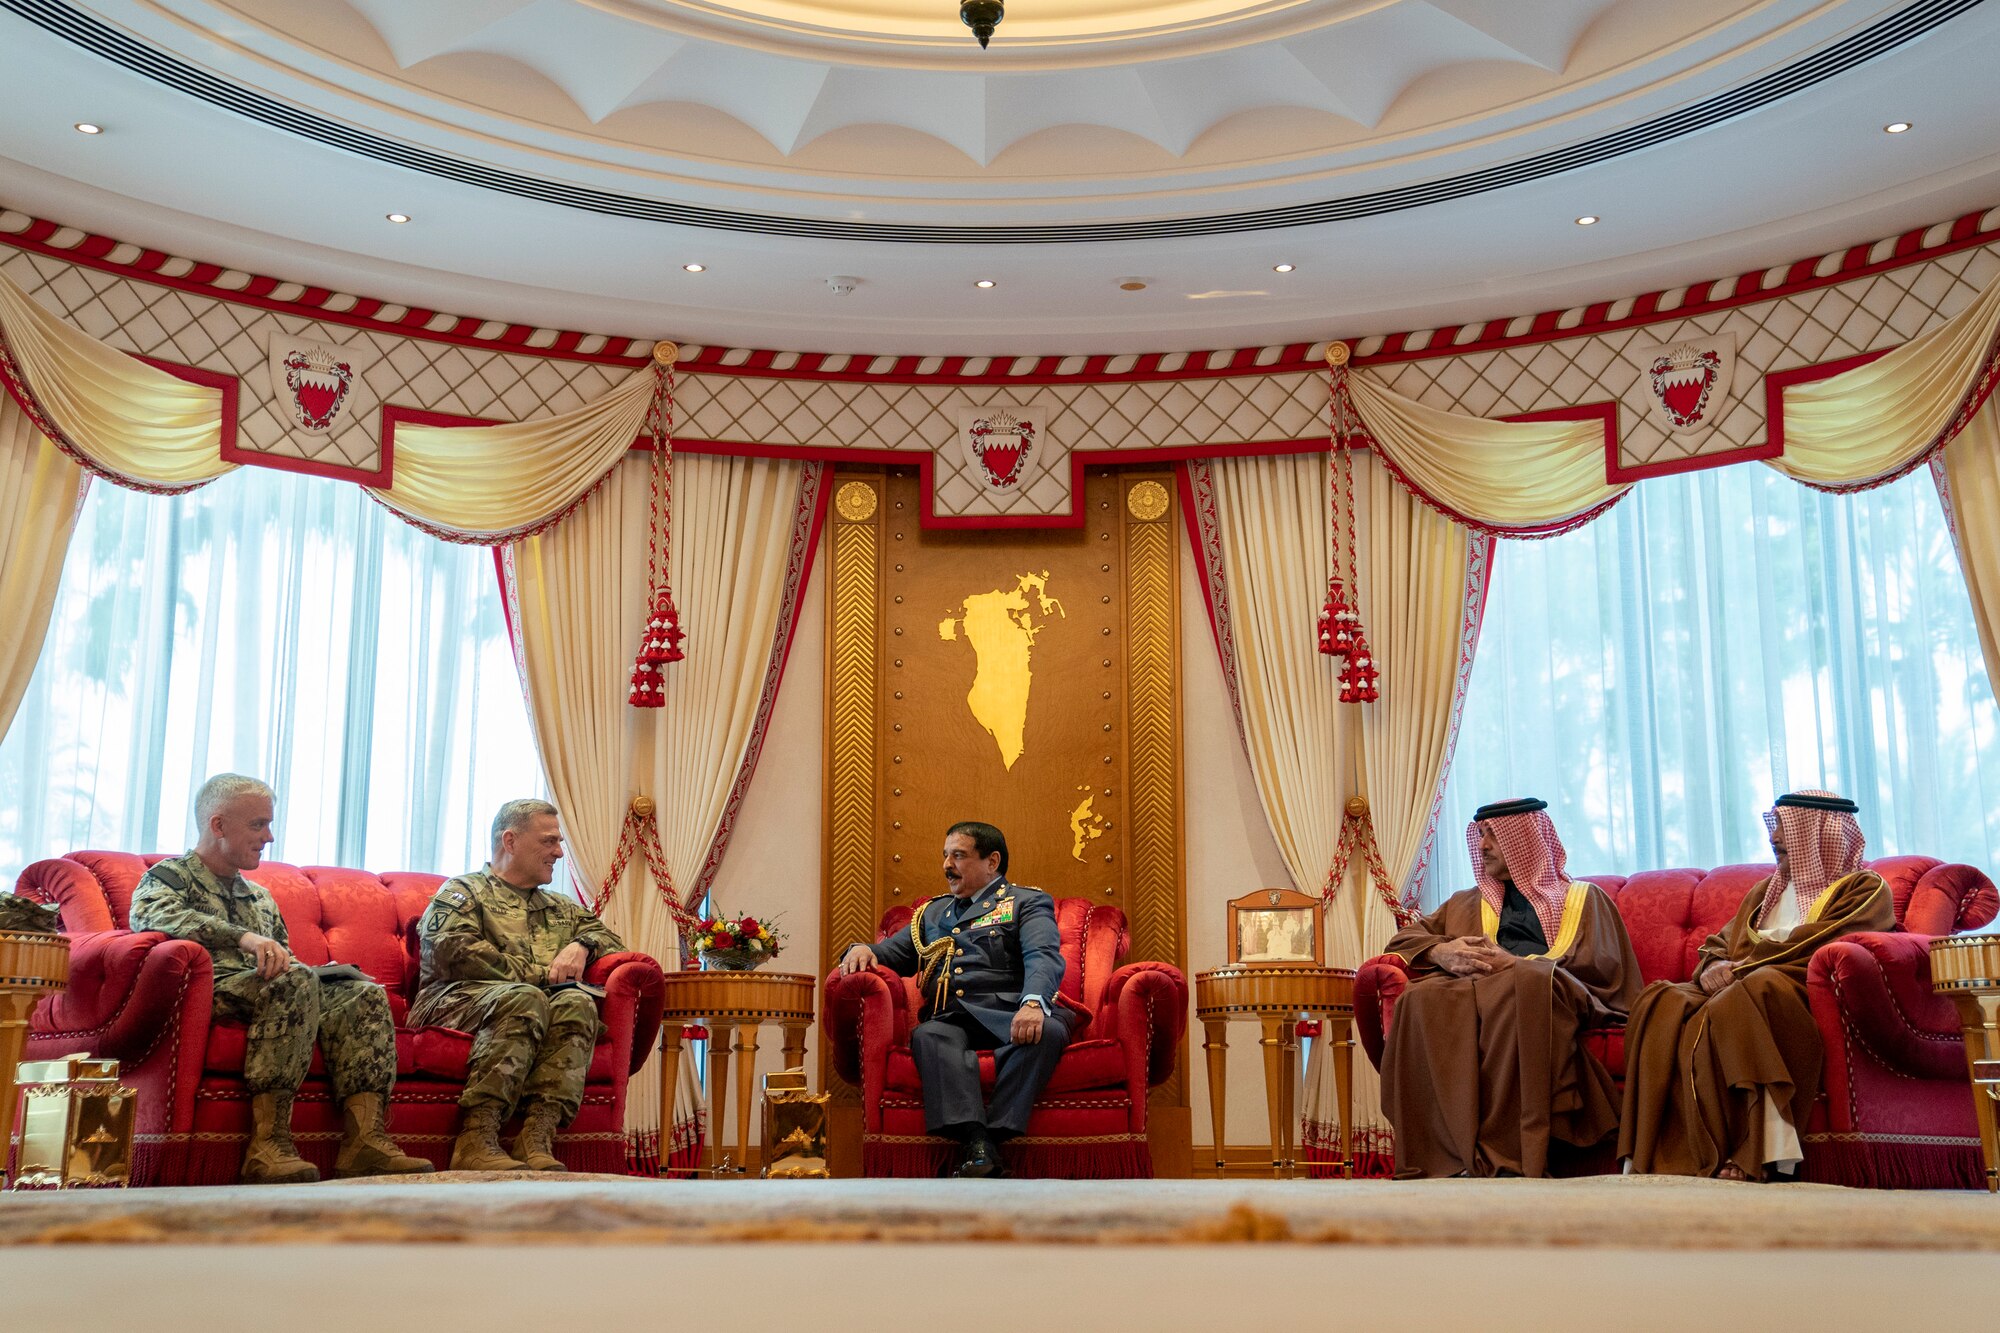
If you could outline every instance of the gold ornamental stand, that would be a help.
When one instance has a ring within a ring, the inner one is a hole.
[[[1996,1101],[2000,1099],[2000,933],[1988,931],[1933,939],[1929,949],[1934,990],[1950,999],[1959,1011],[1989,1192],[2000,1193],[2000,1122],[1996,1122]]]
[[[817,978],[801,974],[717,971],[667,972],[661,1035],[661,1143],[669,1142],[675,1085],[686,1026],[704,1024],[710,1032],[707,1097],[709,1134],[705,1154],[708,1172],[715,1173],[722,1159],[721,1117],[729,1092],[728,1046],[723,1030],[734,1027],[736,1064],[736,1136],[738,1172],[747,1154],[758,1027],[771,1022],[782,1027],[784,1068],[803,1066],[806,1031],[814,1020]]]
[[[0,1179],[4,1179],[11,1156],[18,1102],[17,1069],[25,1047],[30,1016],[37,1002],[44,996],[64,988],[69,974],[70,940],[64,935],[44,932],[0,931]]]
[[[1343,1177],[1352,1178],[1353,1159],[1350,1140],[1354,971],[1350,969],[1280,966],[1236,966],[1200,973],[1195,978],[1197,1018],[1204,1024],[1210,1107],[1218,1179],[1224,1174],[1227,1026],[1233,1018],[1253,1018],[1262,1023],[1266,1097],[1273,1154],[1273,1179],[1295,1175],[1298,1062],[1296,1025],[1300,1018],[1320,1017],[1324,1040],[1330,1040],[1340,1107],[1340,1164]]]

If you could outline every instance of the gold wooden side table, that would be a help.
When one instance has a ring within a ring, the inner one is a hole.
[[[6,1180],[18,1102],[16,1072],[25,1047],[30,1016],[37,1002],[44,996],[66,987],[70,961],[70,939],[62,934],[28,931],[0,931],[0,1181]]]
[[[1929,946],[1934,989],[1952,1000],[1959,1011],[1989,1192],[2000,1192],[2000,1122],[1996,1122],[1996,1100],[2000,1100],[2000,933],[1978,933],[1936,938]]]
[[[815,1019],[817,978],[803,974],[717,971],[667,972],[661,1036],[661,1144],[670,1143],[673,1099],[686,1026],[699,1023],[709,1028],[708,1079],[708,1138],[705,1159],[712,1173],[722,1160],[722,1119],[729,1087],[727,1028],[733,1028],[737,1071],[736,1138],[738,1172],[747,1156],[758,1027],[772,1022],[782,1027],[784,1068],[803,1066],[806,1032]]]
[[[1218,1179],[1224,1174],[1227,1026],[1233,1018],[1254,1018],[1262,1023],[1266,1096],[1273,1150],[1272,1177],[1281,1179],[1296,1173],[1295,1155],[1298,1067],[1297,1021],[1314,1016],[1322,1020],[1323,1039],[1332,1042],[1340,1121],[1340,1164],[1343,1177],[1352,1177],[1351,1120],[1352,1033],[1354,972],[1350,969],[1285,966],[1234,966],[1196,974],[1196,1016],[1204,1024],[1210,1107]]]

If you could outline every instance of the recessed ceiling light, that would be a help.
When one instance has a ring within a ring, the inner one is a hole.
[[[1149,284],[1143,278],[1131,277],[1118,280],[1119,290],[1128,291],[1136,291],[1145,290]]]
[[[398,212],[393,212],[386,215],[386,219],[390,222],[396,224],[404,224],[408,223],[412,220],[411,215]]]
[[[1583,215],[1575,219],[1576,225],[1583,226],[1590,226],[1598,223],[1601,219],[1596,215]]]
[[[705,271],[705,265],[698,263],[690,263],[682,266],[685,271],[691,273],[700,273]]]
[[[88,135],[97,135],[103,132],[102,127],[96,124],[87,122],[78,122],[73,127],[76,131]]]
[[[1274,266],[1274,272],[1281,273],[1289,273],[1295,271],[1295,266],[1290,263],[1281,263]]]
[[[1899,121],[1884,126],[1884,132],[1891,134],[1900,134],[1906,132],[1912,128],[1912,123]]]
[[[981,279],[976,281],[975,286],[981,289],[989,289],[993,288],[997,285],[995,281],[991,279]]]

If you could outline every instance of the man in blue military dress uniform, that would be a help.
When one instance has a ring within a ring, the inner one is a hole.
[[[839,964],[843,974],[879,966],[903,976],[917,975],[922,996],[921,1020],[911,1034],[910,1049],[921,1078],[928,1131],[963,1144],[957,1177],[981,1178],[1005,1175],[996,1145],[1025,1131],[1031,1105],[1048,1080],[1071,1034],[1071,1021],[1055,1002],[1065,968],[1052,898],[1040,890],[1007,882],[1008,852],[1004,835],[993,825],[968,820],[951,826],[944,841],[943,872],[949,892],[918,905],[909,926],[875,945],[853,944]],[[978,1053],[991,1050],[996,1076],[990,1104],[981,1095]]]

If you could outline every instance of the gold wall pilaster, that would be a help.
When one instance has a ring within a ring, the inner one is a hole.
[[[874,940],[877,917],[877,822],[882,799],[878,751],[882,648],[881,614],[884,505],[881,476],[855,476],[844,469],[837,478],[830,535],[832,576],[828,581],[825,823],[822,974],[830,970],[848,944]],[[844,1100],[855,1100],[856,1092],[843,1084],[835,1093]],[[835,1089],[829,1067],[821,1086]]]

